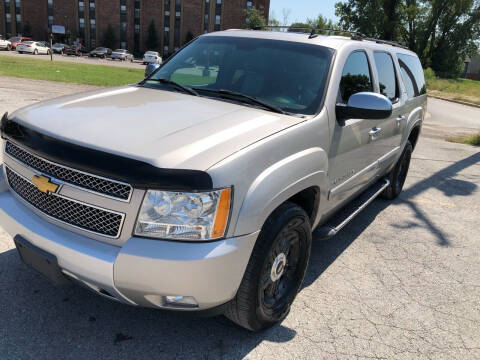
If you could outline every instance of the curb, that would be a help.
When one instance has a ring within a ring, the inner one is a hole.
[[[480,108],[480,105],[475,104],[461,101],[458,100],[448,99],[436,96],[430,95],[427,94],[428,97],[433,98],[450,102],[462,105],[478,108]]]

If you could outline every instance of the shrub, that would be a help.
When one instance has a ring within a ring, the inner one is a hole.
[[[431,80],[436,78],[436,76],[434,70],[429,67],[430,68],[425,69],[424,71],[424,75],[426,80]]]

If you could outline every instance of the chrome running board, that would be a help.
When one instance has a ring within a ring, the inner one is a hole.
[[[357,215],[363,210],[387,188],[390,184],[389,179],[385,178],[371,186],[351,202],[346,204],[343,208],[333,215],[331,219],[321,226],[314,231],[316,237],[325,238],[329,238],[335,235]]]

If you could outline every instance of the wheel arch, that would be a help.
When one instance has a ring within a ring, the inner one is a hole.
[[[267,219],[278,207],[288,201],[296,204],[306,211],[311,221],[312,228],[316,225],[321,199],[325,195],[322,191],[326,188],[327,179],[326,172],[328,160],[323,148],[311,148],[291,156],[273,165],[261,173],[250,186],[242,203],[235,229],[235,234],[244,234],[260,230]]]

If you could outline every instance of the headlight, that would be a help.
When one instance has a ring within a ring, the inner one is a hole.
[[[135,228],[135,235],[158,238],[182,240],[211,240],[223,237],[226,230],[230,210],[231,196],[231,188],[227,188],[219,190],[195,193],[148,190],[142,204]]]

